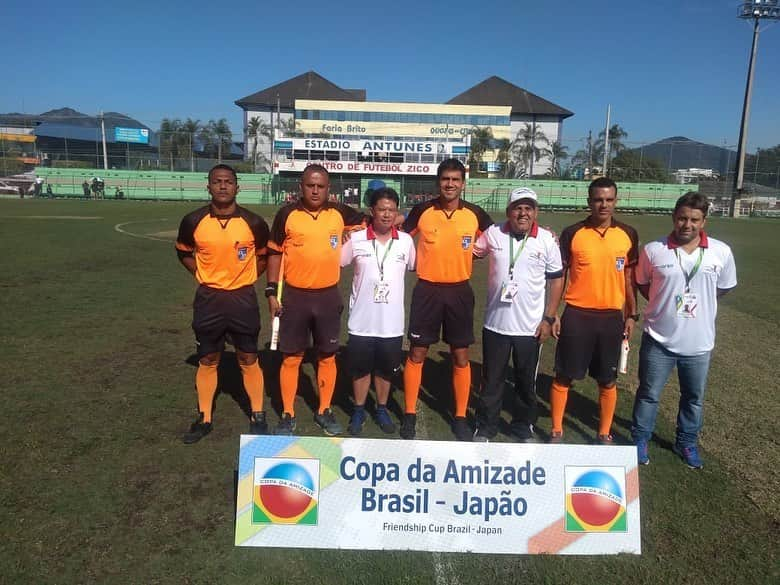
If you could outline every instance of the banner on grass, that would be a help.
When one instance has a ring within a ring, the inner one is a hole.
[[[321,548],[326,549],[403,550],[520,554],[640,554],[640,514],[636,452],[635,447],[444,442],[243,435],[240,443],[235,543],[239,546]]]

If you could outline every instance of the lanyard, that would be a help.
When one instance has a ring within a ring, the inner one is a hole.
[[[384,264],[388,254],[391,248],[393,243],[392,237],[389,241],[384,253],[383,257],[380,264],[379,257],[377,251],[376,239],[372,240],[373,247],[378,268],[380,275],[380,280],[383,281],[384,279]]]
[[[704,249],[699,246],[699,254],[697,260],[690,273],[686,273],[686,272],[682,266],[682,261],[677,248],[675,250],[675,254],[677,258],[680,268],[684,276],[685,280],[685,291],[686,293],[690,292],[690,283],[693,278],[698,271],[700,267],[702,261]]]
[[[517,260],[521,254],[526,244],[528,236],[527,231],[522,240],[522,244],[516,254],[514,252],[514,241],[515,239],[510,232],[509,234],[510,246],[510,263],[508,271],[509,273],[509,279],[513,281],[513,276],[514,266]]]

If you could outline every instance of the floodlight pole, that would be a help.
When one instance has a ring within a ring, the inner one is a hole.
[[[734,187],[731,199],[729,211],[729,217],[737,217],[739,206],[737,202],[742,197],[746,150],[747,134],[747,128],[750,112],[750,106],[752,95],[752,91],[757,44],[759,35],[759,18],[754,18],[753,38],[742,111],[737,153],[737,166],[734,178]]]
[[[744,167],[745,163],[747,136],[747,128],[750,112],[750,107],[758,40],[760,29],[760,19],[780,21],[780,8],[778,0],[751,0],[741,4],[738,17],[747,20],[753,20],[753,37],[741,121],[737,153],[737,166],[734,178],[733,190],[730,201],[729,212],[730,217],[738,217],[739,209],[738,203],[743,191]]]

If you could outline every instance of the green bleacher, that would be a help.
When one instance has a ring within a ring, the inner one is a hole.
[[[126,199],[159,200],[208,201],[206,189],[207,173],[86,169],[66,169],[37,167],[35,173],[51,184],[56,197],[83,198],[82,183],[97,176],[104,180],[106,199],[113,199],[117,185],[122,190]],[[467,183],[464,199],[480,205],[490,211],[499,211],[505,208],[509,192],[516,187],[529,187],[537,192],[542,209],[561,210],[584,209],[587,205],[587,193],[588,181],[542,180],[471,179]],[[647,211],[670,211],[680,196],[691,190],[698,191],[698,185],[637,183],[619,183],[619,206],[622,210]],[[239,174],[240,191],[237,200],[243,204],[278,204],[280,200],[279,192],[283,186],[289,188],[290,181],[275,183],[271,174]],[[386,184],[395,189],[404,197],[403,180],[393,177],[382,177]],[[361,177],[361,193],[365,192],[368,182],[374,177]]]

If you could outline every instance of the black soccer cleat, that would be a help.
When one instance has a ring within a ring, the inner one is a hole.
[[[183,444],[194,444],[210,433],[212,429],[212,422],[203,422],[203,413],[199,413],[199,417],[190,427],[189,431],[184,434],[182,438]]]
[[[249,433],[255,435],[264,435],[268,434],[268,425],[266,419],[266,413],[263,411],[259,411],[257,412],[253,412],[250,418],[250,426]]]

